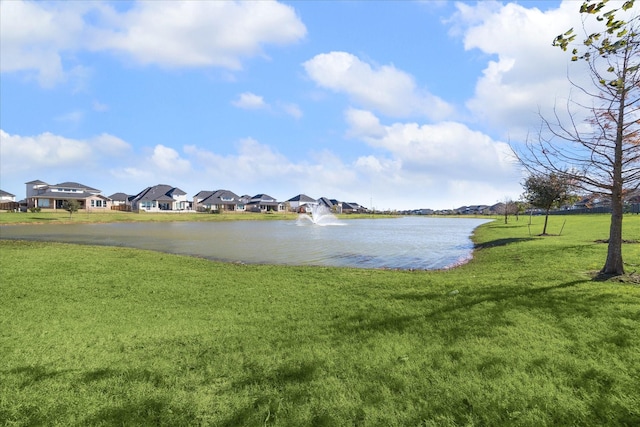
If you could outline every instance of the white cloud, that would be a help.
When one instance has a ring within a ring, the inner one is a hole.
[[[571,63],[569,54],[551,46],[552,40],[559,34],[572,27],[582,28],[578,10],[580,3],[570,1],[562,3],[561,7],[543,12],[536,8],[527,8],[515,3],[480,2],[472,6],[464,3],[456,3],[457,12],[450,21],[454,26],[455,32],[463,35],[464,47],[468,50],[477,49],[496,58],[488,62],[482,76],[478,79],[474,96],[466,103],[476,122],[486,125],[506,135],[521,137],[530,129],[536,127],[540,121],[539,113],[550,117],[555,104],[563,108],[571,88],[567,75],[577,84],[587,86],[588,74],[583,63]],[[579,98],[578,90],[571,95]]]
[[[384,137],[386,130],[384,126],[382,126],[378,118],[371,111],[350,108],[345,113],[345,117],[346,121],[349,126],[347,133],[348,136],[357,138],[362,137]]]
[[[391,162],[386,159],[381,159],[371,155],[359,157],[354,164],[357,168],[369,174],[374,174],[387,173],[392,170],[398,170],[398,162]]]
[[[144,170],[137,167],[124,167],[122,168],[114,168],[110,170],[110,174],[119,181],[121,186],[119,189],[113,188],[109,192],[127,192],[135,194],[145,188],[156,184],[150,184],[163,181],[158,177],[154,171],[147,169]],[[126,182],[126,186],[122,184]]]
[[[168,67],[191,67],[214,66],[235,70],[242,68],[242,59],[263,54],[262,46],[268,44],[282,45],[297,42],[306,35],[306,29],[291,7],[277,2],[212,1],[148,2],[137,2],[129,11],[115,14],[111,23],[116,27],[94,31],[91,47],[96,50],[109,49],[119,53],[124,53],[141,64],[155,64]]]
[[[185,146],[184,151],[205,170],[208,177],[207,181],[221,181],[230,184],[234,182],[250,182],[257,183],[263,180],[267,182],[287,175],[293,169],[297,169],[282,154],[252,138],[245,138],[236,143],[237,154],[223,155],[191,145]]]
[[[273,1],[250,2],[238,1],[195,1],[135,2],[129,10],[119,12],[107,3],[91,2],[30,2],[17,0],[0,2],[0,72],[17,72],[32,73],[42,87],[51,87],[71,77],[77,80],[77,89],[82,90],[91,71],[83,67],[69,64],[78,52],[90,51],[94,52],[109,51],[140,64],[153,64],[165,67],[219,67],[231,70],[241,69],[243,59],[266,55],[263,49],[267,45],[284,45],[297,42],[306,36],[306,29],[292,7]]]
[[[180,154],[175,149],[159,144],[154,147],[152,156],[150,158],[151,163],[154,167],[158,168],[160,173],[171,176],[183,174],[189,172],[191,168],[190,162],[188,160],[181,158]]]
[[[33,136],[12,135],[0,129],[0,167],[2,188],[9,187],[16,191],[22,188],[24,183],[38,178],[50,183],[69,181],[78,181],[96,188],[105,188],[103,184],[114,185],[113,179],[118,177],[111,172],[115,170],[131,168],[138,164],[138,159],[129,144],[121,139],[106,133],[84,140],[68,138],[48,132]],[[130,183],[132,177],[129,169],[123,182]]]
[[[75,110],[68,113],[63,114],[55,118],[56,121],[70,123],[76,125],[80,123],[84,118],[84,112],[80,110]]]
[[[263,97],[250,92],[245,92],[240,94],[236,100],[232,101],[233,105],[239,108],[246,109],[260,109],[269,108],[269,105],[265,103]]]
[[[363,156],[355,163],[360,169],[386,177],[378,184],[384,186],[394,182],[408,188],[419,183],[439,183],[434,188],[440,192],[458,182],[467,182],[469,186],[485,186],[513,193],[518,192],[520,171],[515,162],[509,145],[503,142],[494,140],[486,134],[470,129],[461,123],[449,122],[421,125],[417,123],[394,123],[390,125],[382,125],[372,113],[364,111],[348,110],[345,114],[349,129],[347,133],[351,137],[360,139],[384,154]],[[466,194],[467,203],[472,203]],[[462,188],[458,183],[455,188]]]
[[[414,78],[409,74],[390,65],[375,67],[346,52],[332,52],[318,55],[302,64],[311,79],[320,86],[338,93],[344,93],[355,103],[362,107],[376,111],[391,117],[425,116],[435,120],[449,116],[453,110],[446,102],[423,89],[418,88]]]
[[[92,104],[92,107],[94,111],[99,112],[105,112],[109,111],[109,106],[96,100],[94,100]]]
[[[323,151],[309,154],[311,159],[296,163],[272,148],[252,138],[246,138],[238,141],[236,154],[222,155],[206,149],[194,146],[186,146],[184,150],[198,166],[200,179],[198,190],[224,188],[241,193],[255,194],[264,192],[283,201],[300,193],[304,193],[313,197],[329,196],[334,197],[346,197],[348,188],[359,189],[357,176],[351,165],[346,164],[336,155],[327,151]]]
[[[153,147],[134,149],[126,141],[106,133],[86,140],[76,140],[47,133],[33,137],[12,135],[0,130],[1,180],[3,190],[19,194],[25,182],[38,178],[52,183],[75,180],[102,190],[107,195],[117,192],[134,194],[149,186],[161,183],[177,186],[192,196],[199,191],[225,188],[241,194],[266,193],[283,201],[300,193],[315,197],[325,196],[368,206],[372,200],[375,207],[381,209],[402,209],[423,207],[446,208],[475,203],[494,203],[509,194],[516,198],[520,190],[518,180],[513,178],[504,144],[456,123],[420,126],[414,123],[377,124],[373,132],[367,131],[366,121],[355,121],[353,126],[366,125],[361,129],[354,129],[353,133],[372,147],[374,151],[347,162],[336,153],[326,150],[310,152],[305,160],[293,161],[275,149],[252,138],[238,140],[235,153],[224,155],[208,148],[188,145],[179,150],[159,144]]]
[[[492,140],[489,136],[469,129],[463,124],[452,122],[444,122],[433,125],[420,125],[416,123],[395,123],[386,127],[386,134],[382,137],[369,136],[361,138],[374,147],[382,148],[403,163],[403,168],[423,171],[437,176],[463,178],[471,180],[482,180],[501,181],[513,173],[514,167],[508,144]]]
[[[289,103],[279,103],[279,107],[288,115],[296,119],[300,119],[303,115],[303,113],[301,109],[297,104]]]
[[[101,153],[109,158],[121,158],[117,161],[122,161],[122,157],[130,155],[132,152],[132,148],[130,144],[123,140],[115,136],[104,133],[90,139],[89,142],[95,151]]]
[[[61,137],[50,133],[44,133],[33,137],[27,136],[11,135],[0,129],[0,149],[1,153],[0,160],[3,175],[9,175],[29,170],[45,170],[51,168],[69,168],[77,165],[81,165],[91,162],[93,150],[88,142]]]
[[[303,115],[303,112],[297,104],[278,101],[275,103],[275,107],[265,101],[263,97],[250,92],[244,92],[231,102],[235,107],[248,110],[264,110],[278,115],[285,114],[296,119],[300,119]]]
[[[16,1],[2,1],[0,5],[0,72],[20,71],[35,72],[35,77],[42,86],[50,87],[66,79],[63,67],[62,55],[66,52],[76,49],[85,29],[82,17],[82,12],[86,7],[78,2],[70,2],[62,7],[58,4],[43,4],[34,2]]]

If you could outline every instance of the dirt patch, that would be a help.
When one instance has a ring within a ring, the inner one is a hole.
[[[609,275],[603,274],[598,271],[594,271],[590,274],[593,281],[605,282],[618,283],[623,283],[627,284],[640,285],[640,273],[635,271],[621,275]]]
[[[640,242],[640,240],[631,240],[623,239],[622,242],[624,244],[639,244]],[[609,243],[609,239],[597,239],[599,240],[595,240],[595,243]]]

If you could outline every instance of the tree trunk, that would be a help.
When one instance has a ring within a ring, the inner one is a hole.
[[[549,209],[547,209],[545,215],[545,219],[544,223],[543,232],[542,234],[544,235],[548,234],[546,233],[548,220],[549,213]]]
[[[611,209],[612,207],[610,230],[607,258],[601,273],[608,275],[620,275],[624,274],[624,269],[622,255],[622,231],[623,209],[623,179],[622,175],[623,155],[624,119],[626,96],[625,80],[623,75],[619,102],[618,107],[618,114],[616,126],[616,137],[614,151],[614,157],[611,188]],[[626,57],[625,59],[625,71],[626,69]]]
[[[608,275],[620,275],[624,274],[624,270],[622,254],[622,231],[623,209],[623,205],[621,185],[614,185],[611,203],[612,208],[610,230],[608,245],[607,259],[601,273]]]

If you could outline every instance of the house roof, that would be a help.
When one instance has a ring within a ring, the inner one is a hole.
[[[195,195],[194,198],[197,199],[203,200],[211,196],[214,192],[215,191],[210,191],[202,190]]]
[[[121,192],[117,192],[119,193],[115,193],[110,196],[109,195],[109,199],[116,201],[124,201],[124,202],[128,201],[131,196]]]
[[[266,194],[258,194],[252,197],[251,196],[251,201],[257,201],[270,202],[274,202],[277,200],[272,197]]]
[[[59,198],[59,194],[50,194],[50,189],[55,188],[66,188],[80,190],[83,192],[92,193],[90,194],[100,193],[100,190],[91,187],[80,183],[74,182],[63,182],[58,184],[52,185],[40,180],[35,180],[25,183],[28,185],[35,185],[48,187],[44,193],[37,196],[40,197],[47,195],[52,197]],[[66,198],[79,198],[77,197],[63,197]],[[85,195],[84,197],[89,197]]]
[[[148,187],[141,192],[137,194],[133,200],[140,201],[173,201],[173,195],[185,195],[186,193],[178,188],[162,184],[160,184],[152,187]]]
[[[40,194],[32,196],[34,198],[46,198],[62,200],[71,199],[81,200],[91,197],[99,196],[104,197],[95,193],[83,191],[73,192],[66,192],[52,191],[48,189]]]
[[[0,196],[3,197],[15,197],[15,195],[2,190],[0,190]]]
[[[237,204],[240,198],[240,197],[231,191],[221,189],[213,192],[207,197],[202,199],[200,203],[207,205],[233,204]]]
[[[49,185],[50,188],[70,188],[81,189],[90,192],[100,192],[100,190],[91,187],[75,182],[64,182],[57,184],[53,185]]]
[[[286,201],[291,202],[316,202],[316,199],[314,199],[304,194],[300,194]]]
[[[272,197],[266,194],[258,194],[250,198],[248,205],[266,205],[273,206],[278,205],[278,202]]]
[[[354,202],[342,202],[342,208],[347,210],[349,209],[356,210],[360,209],[360,205]]]
[[[330,208],[334,206],[334,202],[326,197],[320,197],[322,198],[318,199],[318,203],[325,206]]]

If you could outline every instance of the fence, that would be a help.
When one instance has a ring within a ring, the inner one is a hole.
[[[126,205],[122,204],[124,205],[113,205],[111,206],[111,210],[120,211],[130,212],[131,211],[131,207],[130,205]]]
[[[611,213],[611,207],[595,207],[593,208],[584,208],[563,210],[559,210],[551,211],[550,214],[557,215],[587,214],[594,214]],[[632,204],[628,204],[624,206],[624,213],[631,213],[640,214],[640,203],[636,203]]]
[[[20,206],[18,202],[0,202],[0,210],[13,211],[18,210]]]

